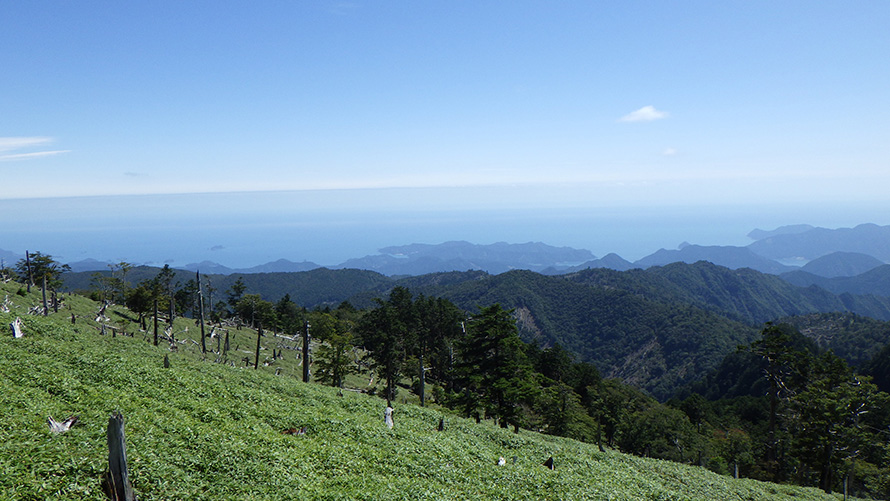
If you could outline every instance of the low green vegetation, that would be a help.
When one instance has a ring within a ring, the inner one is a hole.
[[[564,438],[498,427],[495,422],[463,419],[440,409],[395,402],[395,426],[391,430],[383,424],[384,400],[370,395],[301,381],[296,358],[289,350],[281,360],[267,355],[286,342],[272,335],[261,339],[262,360],[271,359],[270,365],[246,366],[238,352],[257,342],[254,330],[232,330],[230,365],[198,347],[194,319],[177,318],[170,331],[178,340],[172,352],[168,341],[155,346],[151,329],[139,331],[136,313],[112,306],[99,315],[100,304],[77,295],[65,295],[55,311],[42,316],[38,290],[28,293],[11,281],[0,286],[3,310],[0,314],[0,495],[3,499],[105,499],[99,485],[107,460],[105,431],[110,413],[118,410],[125,416],[130,475],[139,499],[664,499],[817,500],[840,499],[819,490],[732,478],[689,465],[635,457]],[[80,421],[68,432],[52,434],[46,422],[48,415],[60,419],[77,414]],[[7,325],[21,317],[23,337],[14,339]],[[554,470],[541,464],[552,456]],[[436,430],[442,418],[445,430]]]

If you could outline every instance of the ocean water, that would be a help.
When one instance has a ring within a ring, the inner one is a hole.
[[[387,246],[463,240],[479,244],[540,242],[589,250],[599,257],[613,252],[632,262],[663,248],[674,249],[684,242],[702,245],[746,245],[752,241],[746,235],[755,228],[772,229],[784,225],[803,223],[826,227],[848,227],[867,222],[890,225],[877,217],[888,213],[874,207],[766,206],[574,206],[549,207],[513,201],[507,204],[450,202],[444,197],[427,197],[385,190],[360,193],[274,193],[96,197],[53,199],[0,200],[0,249],[17,253],[40,251],[68,263],[90,258],[105,261],[177,266],[209,260],[231,267],[250,267],[283,258],[296,262],[311,261],[321,265],[336,265],[348,259],[370,255]]]

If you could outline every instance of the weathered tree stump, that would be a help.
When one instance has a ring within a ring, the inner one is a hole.
[[[18,316],[14,321],[9,324],[14,337],[15,338],[20,338],[24,336],[22,329],[23,325],[21,320]]]
[[[57,434],[67,432],[70,428],[76,424],[80,416],[73,415],[60,422],[55,420],[52,416],[48,416],[47,423],[49,427],[51,432]]]
[[[554,469],[554,461],[551,455],[543,464],[544,466],[552,470]]]
[[[385,410],[384,415],[385,424],[389,429],[393,429],[394,425],[393,416],[393,408],[388,404]]]
[[[126,447],[124,429],[124,418],[120,413],[114,412],[109,419],[107,431],[107,440],[109,452],[109,464],[102,483],[103,489],[111,501],[136,501],[134,491],[129,479],[126,454]]]

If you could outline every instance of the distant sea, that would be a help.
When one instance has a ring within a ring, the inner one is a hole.
[[[472,197],[452,201],[444,196],[429,197],[395,190],[371,190],[360,193],[348,192],[324,193],[296,192],[96,197],[45,199],[0,200],[0,249],[23,255],[26,250],[47,253],[66,263],[90,258],[105,261],[178,266],[208,260],[232,267],[249,267],[284,258],[295,262],[308,261],[330,266],[378,252],[383,247],[416,243],[436,244],[457,239],[479,244],[536,242],[589,250],[599,257],[613,252],[632,262],[663,248],[676,249],[681,243],[743,246],[752,242],[746,235],[755,228],[774,229],[778,226],[803,223],[832,228],[853,226],[864,223],[890,224],[874,217],[882,212],[869,207],[735,206],[574,206],[548,207],[530,203],[474,203]]]

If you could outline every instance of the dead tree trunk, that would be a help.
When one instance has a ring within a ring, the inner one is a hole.
[[[310,379],[310,357],[309,352],[310,338],[309,331],[310,325],[308,321],[304,321],[302,354],[303,356],[303,382],[308,383]]]
[[[262,335],[263,335],[261,322],[257,327],[257,340],[255,360],[255,369],[258,369],[258,363],[260,352],[261,345],[260,344]]]
[[[46,274],[42,278],[42,293],[43,315],[48,317],[48,312],[49,310],[47,301],[46,290],[47,289]]]
[[[419,394],[420,406],[423,407],[425,406],[425,378],[424,357],[422,351],[419,357]]]
[[[230,331],[226,330],[224,347],[223,350],[223,360],[226,361],[227,359],[227,352],[228,352],[230,348],[229,339],[229,332]]]
[[[198,286],[199,317],[200,321],[201,339],[201,345],[202,355],[206,353],[205,334],[205,326],[204,307],[203,296],[200,279],[200,273],[196,271],[196,279]]]
[[[153,323],[154,345],[158,347],[158,301],[156,297],[153,304],[154,305],[153,318]]]
[[[129,479],[126,454],[126,447],[124,429],[124,417],[116,411],[110,417],[107,430],[107,441],[109,453],[108,457],[109,463],[103,483],[103,489],[112,501],[135,501],[135,495]]]
[[[26,250],[26,265],[28,277],[27,290],[29,294],[31,291],[31,287],[33,283],[33,278],[29,251]]]

